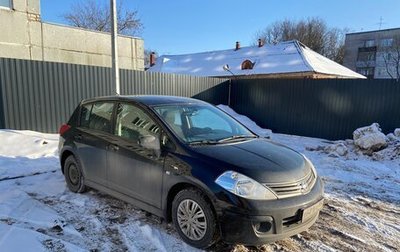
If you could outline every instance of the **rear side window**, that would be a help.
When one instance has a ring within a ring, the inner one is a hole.
[[[98,102],[92,104],[84,105],[81,111],[80,126],[91,129],[100,131],[109,132],[111,128],[111,121],[113,110],[113,102]]]
[[[75,109],[72,115],[68,121],[68,125],[75,127],[77,126],[79,121],[80,111],[81,106],[79,104]]]
[[[82,127],[88,128],[89,127],[89,123],[90,115],[93,104],[90,104],[82,106],[81,110],[80,125]]]

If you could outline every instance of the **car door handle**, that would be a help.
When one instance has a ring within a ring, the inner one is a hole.
[[[119,146],[111,144],[110,146],[109,144],[109,149],[114,151],[118,151],[119,150]]]
[[[83,138],[81,134],[77,134],[79,135],[75,135],[74,138],[76,140],[82,140]]]

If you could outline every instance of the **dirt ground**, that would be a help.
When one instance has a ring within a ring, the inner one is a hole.
[[[325,203],[318,220],[309,230],[295,236],[270,244],[257,247],[246,247],[241,245],[231,246],[220,242],[213,247],[211,251],[293,251],[336,251],[399,251],[400,247],[400,225],[399,227],[400,207],[382,202],[376,203],[361,197],[357,197],[344,200],[331,195],[326,195]],[[177,234],[171,224],[162,223],[157,217],[150,215],[143,211],[137,210],[128,204],[93,190],[87,193],[93,203],[77,209],[76,205],[68,199],[72,196],[71,200],[73,201],[74,195],[68,195],[61,200],[55,197],[49,197],[41,198],[36,195],[31,196],[55,210],[60,214],[67,217],[65,221],[71,224],[79,231],[86,241],[86,247],[97,252],[98,245],[104,243],[112,244],[112,251],[128,251],[128,246],[123,228],[133,223],[140,223],[137,225],[148,225],[155,229],[159,229],[179,239]],[[51,235],[62,236],[62,228],[54,228],[40,231]],[[56,244],[49,243],[47,247],[51,251],[60,251]],[[184,251],[181,244],[177,244],[175,251]],[[136,248],[147,250],[147,246],[140,247],[140,243],[135,243]],[[93,219],[98,219],[97,227],[93,225]],[[67,236],[62,240],[69,240]]]

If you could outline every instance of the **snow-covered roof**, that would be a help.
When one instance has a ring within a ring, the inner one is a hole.
[[[315,52],[298,41],[294,40],[279,43],[274,45],[268,44],[261,47],[256,46],[242,47],[238,50],[231,49],[227,50],[214,51],[180,55],[163,55],[158,58],[155,65],[149,68],[148,71],[153,72],[158,72],[184,74],[200,76],[231,76],[232,74],[224,70],[223,66],[228,64],[232,73],[236,75],[280,74],[287,73],[293,73],[312,72],[338,76],[348,78],[365,78],[365,77]],[[242,70],[241,66],[245,60],[249,60],[254,64],[253,69],[247,70]]]

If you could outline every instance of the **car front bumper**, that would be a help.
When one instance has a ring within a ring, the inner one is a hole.
[[[304,231],[313,225],[318,218],[321,209],[323,205],[323,183],[319,177],[313,188],[308,194],[289,198],[270,201],[251,201],[251,203],[246,205],[247,210],[242,208],[229,207],[222,211],[219,217],[220,228],[222,239],[228,243],[236,243],[255,246],[272,242],[286,238]]]

